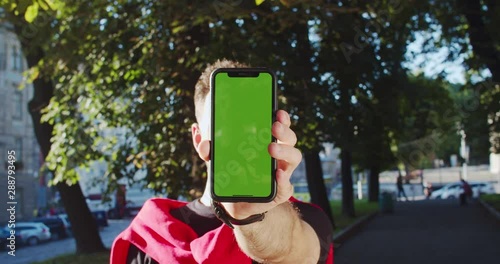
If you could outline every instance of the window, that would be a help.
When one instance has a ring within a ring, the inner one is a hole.
[[[15,91],[13,99],[13,111],[12,116],[14,119],[21,120],[23,116],[22,114],[23,112],[23,103],[22,92],[20,91]]]
[[[22,138],[16,138],[14,144],[14,149],[17,161],[22,161],[22,153],[23,149]]]
[[[16,198],[17,202],[16,207],[16,211],[18,218],[22,218],[26,216],[30,216],[30,214],[24,215],[25,206],[24,205],[24,189],[22,188],[16,188]]]
[[[6,117],[6,112],[7,112],[4,107],[0,107],[0,123],[4,124]],[[0,96],[0,106],[5,106],[5,101],[7,101],[5,96]],[[5,126],[0,126],[0,134],[4,133],[4,130]],[[0,82],[0,88],[2,84],[2,83],[1,79]],[[10,116],[9,118],[11,118]]]
[[[18,66],[18,70],[22,72],[24,69],[24,56],[22,52],[22,50],[20,50],[19,55],[17,58],[18,60],[17,64]]]
[[[17,46],[13,46],[12,49],[12,70],[17,71],[21,71],[22,69],[22,55],[21,55]]]
[[[17,47],[15,46],[12,47],[11,60],[12,66],[12,70],[17,70],[17,63],[16,65],[18,53],[17,52]]]
[[[5,144],[1,142],[0,143],[0,155],[6,157],[7,157],[7,151],[5,147]],[[3,162],[4,162],[2,159],[2,163],[0,167],[0,171],[3,170],[4,166]]]

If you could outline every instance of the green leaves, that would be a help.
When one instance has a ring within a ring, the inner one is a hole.
[[[33,22],[37,16],[38,14],[39,4],[36,2],[33,3],[33,4],[27,7],[26,11],[24,16],[26,21],[29,23]]]
[[[400,99],[402,86],[397,80],[407,74],[400,66],[404,58],[404,46],[411,33],[407,26],[414,14],[412,9],[386,11],[390,8],[386,2],[369,7],[374,17],[362,16],[360,12],[369,9],[362,3],[353,3],[353,13],[336,4],[290,1],[263,1],[217,4],[207,7],[204,2],[162,1],[92,1],[72,0],[64,2],[44,0],[28,1],[8,1],[12,5],[23,4],[21,16],[31,22],[48,10],[57,10],[57,18],[36,31],[50,42],[42,45],[46,58],[43,64],[31,70],[30,80],[41,77],[53,80],[56,84],[55,98],[45,111],[44,120],[55,125],[52,150],[47,160],[51,168],[57,170],[58,180],[65,180],[65,171],[69,171],[71,180],[77,177],[78,167],[85,167],[97,160],[104,160],[109,164],[105,174],[111,187],[119,179],[133,180],[138,171],[148,172],[143,183],[173,195],[197,193],[204,188],[203,163],[199,161],[191,143],[189,127],[195,120],[192,98],[195,84],[206,65],[221,58],[229,58],[258,66],[265,66],[276,70],[279,82],[281,107],[291,113],[300,148],[304,150],[319,149],[324,142],[333,142],[339,145],[352,146],[361,155],[355,156],[357,163],[364,165],[375,161],[387,164],[393,161],[389,154],[405,132],[399,130],[400,106],[411,107],[412,101]],[[420,120],[425,121],[426,132],[443,120],[433,111],[420,112],[416,109],[403,120],[411,134]],[[358,46],[349,64],[340,48],[342,44],[360,42],[358,32],[364,32],[370,41]],[[391,26],[380,23],[380,32],[363,26],[379,23],[380,14],[386,14]],[[421,101],[417,109],[427,109],[447,103],[438,101],[427,107]],[[374,160],[369,148],[380,150],[385,156]],[[424,97],[443,96],[438,93]]]
[[[10,0],[2,0],[0,3],[0,7],[12,13],[17,16],[22,16],[26,22],[31,23],[38,17],[40,8],[45,11],[53,11],[63,6],[63,3],[58,0],[20,0],[16,1]]]

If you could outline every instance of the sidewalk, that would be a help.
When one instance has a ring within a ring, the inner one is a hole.
[[[461,263],[500,263],[500,224],[485,211],[477,202],[473,202],[464,207],[460,207],[457,200],[423,200],[425,201],[401,202],[396,203],[394,215],[379,215],[364,227],[360,232],[340,246],[335,253],[335,264],[368,263],[372,264],[401,263],[407,264],[418,263],[432,264]]]

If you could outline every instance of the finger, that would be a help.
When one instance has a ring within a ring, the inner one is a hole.
[[[280,122],[275,122],[272,127],[272,133],[275,138],[280,142],[287,145],[293,146],[296,144],[297,140],[296,134],[287,126]]]
[[[286,111],[282,110],[278,110],[276,114],[276,121],[280,122],[281,123],[288,127],[290,127],[291,123],[290,117],[288,113]]]
[[[292,171],[298,166],[302,159],[302,155],[300,151],[292,146],[282,144],[274,143],[270,143],[268,150],[271,156],[277,160],[278,160],[278,163],[283,163],[280,161],[285,161],[285,164],[280,164],[281,168],[282,169],[287,172]]]
[[[293,194],[294,191],[293,186],[290,181],[290,176],[292,175],[282,170],[278,169],[276,172],[277,192],[277,194],[274,200],[276,203],[280,204],[285,201],[289,199]]]

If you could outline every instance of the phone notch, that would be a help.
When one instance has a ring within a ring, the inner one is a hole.
[[[261,72],[255,71],[231,71],[227,73],[229,77],[239,77],[254,78],[259,77],[260,73]]]

